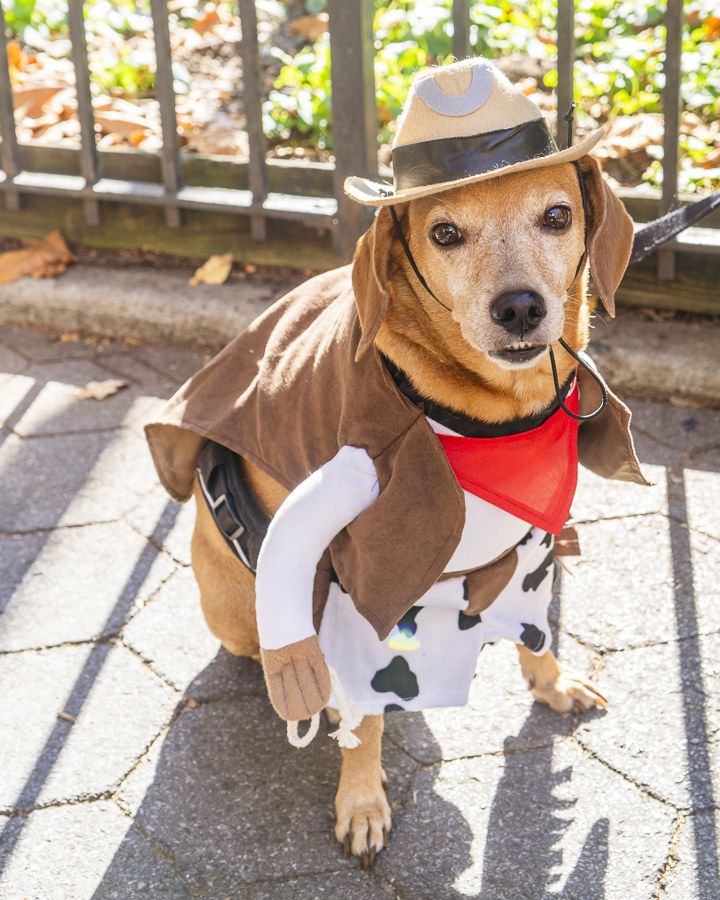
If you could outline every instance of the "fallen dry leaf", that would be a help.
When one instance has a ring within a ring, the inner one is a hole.
[[[102,400],[116,393],[123,388],[128,387],[128,382],[117,379],[109,379],[102,381],[91,381],[83,388],[76,391],[74,395],[80,399],[89,399]]]
[[[232,252],[220,255],[213,255],[200,267],[196,271],[189,281],[190,285],[205,284],[210,284],[214,285],[223,284],[227,279],[230,273],[232,266]]]
[[[69,250],[59,231],[55,230],[40,241],[31,244],[20,250],[8,251],[0,255],[0,284],[8,283],[19,279],[25,276],[31,276],[35,278],[47,277],[61,274],[65,269],[68,263],[74,262],[75,258]]]
[[[290,22],[292,30],[299,34],[311,44],[314,44],[322,35],[328,31],[329,25],[329,18],[327,13],[318,13],[320,14],[302,16]]]
[[[201,18],[195,21],[192,27],[195,32],[199,34],[203,34],[207,31],[212,29],[220,23],[220,16],[216,8],[211,7]]]

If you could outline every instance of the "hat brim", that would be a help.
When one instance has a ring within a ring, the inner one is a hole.
[[[513,173],[552,166],[576,160],[587,154],[605,135],[606,130],[603,126],[588,136],[581,142],[563,150],[548,155],[537,157],[455,180],[396,190],[393,185],[386,183],[379,183],[357,176],[349,176],[344,183],[344,191],[347,196],[363,205],[386,206],[428,196],[459,187]]]

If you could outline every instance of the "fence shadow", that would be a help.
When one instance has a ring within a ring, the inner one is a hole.
[[[121,423],[137,398],[138,385],[111,399],[115,426],[94,428],[86,410],[73,419],[72,410],[78,407],[78,402],[42,419],[42,432],[22,437],[14,453],[7,453],[0,471],[0,494],[3,498],[0,550],[3,560],[3,578],[0,584],[0,628],[17,592],[49,540],[57,533],[54,529],[85,484],[103,452],[117,439]],[[180,505],[170,500],[160,514],[153,533],[145,545],[99,632],[105,637],[99,641],[87,640],[88,656],[65,701],[64,714],[77,719],[102,670],[112,646],[106,640],[124,624],[166,537],[175,523]],[[72,723],[58,717],[13,805],[14,809],[23,812],[32,810],[70,736]],[[31,367],[57,363],[63,360],[41,359],[31,364],[28,373],[35,381],[7,414],[0,432],[0,446],[6,444],[15,429],[37,400],[47,383],[47,379],[35,377]],[[28,821],[25,815],[11,815],[0,830],[0,877],[5,869]],[[30,510],[30,523],[16,532],[11,525]],[[91,357],[79,356],[75,362],[92,362]],[[67,445],[58,453],[58,438]],[[72,598],[72,584],[67,585],[68,598]],[[62,484],[56,483],[61,473]]]

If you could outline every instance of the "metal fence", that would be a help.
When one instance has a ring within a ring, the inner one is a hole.
[[[15,129],[4,16],[0,3],[0,157],[0,187],[8,210],[21,210],[24,195],[62,196],[83,201],[85,222],[91,228],[101,222],[101,203],[129,202],[163,207],[167,226],[183,228],[183,210],[203,210],[248,216],[252,241],[266,240],[268,219],[296,220],[308,225],[331,229],[337,258],[348,259],[357,237],[368,224],[368,211],[343,197],[342,183],[347,173],[377,177],[377,123],[374,74],[373,0],[327,0],[330,34],[334,157],[333,196],[320,197],[270,191],[262,120],[260,64],[255,3],[251,0],[236,0],[243,35],[240,47],[244,77],[244,104],[249,142],[247,189],[184,185],[172,79],[168,4],[163,0],[150,0],[157,60],[156,87],[162,125],[161,183],[103,177],[97,148],[83,18],[83,0],[68,0],[68,18],[75,75],[81,140],[79,175],[24,170]],[[677,200],[683,0],[668,0],[666,16],[664,178],[660,211],[667,211]],[[568,109],[573,98],[574,10],[573,0],[557,0],[558,90],[558,111]],[[453,50],[457,58],[470,55],[470,0],[454,0],[452,13],[454,29]],[[674,276],[674,250],[668,249],[659,254],[658,273],[663,280]],[[720,241],[705,241],[701,249],[717,249]],[[558,133],[558,143],[564,143],[564,135]]]

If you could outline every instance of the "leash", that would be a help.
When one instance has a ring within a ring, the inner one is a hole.
[[[638,230],[634,236],[632,251],[629,264],[638,263],[681,232],[699,221],[720,207],[720,188],[707,197],[697,201],[690,205],[674,211],[649,223]]]
[[[669,213],[643,226],[635,232],[629,264],[633,264],[642,260],[683,231],[695,224],[720,207],[720,188],[708,196],[687,206]],[[563,118],[568,124],[567,147],[571,146],[573,141],[574,112],[578,104],[573,102]],[[587,217],[586,219],[586,244],[587,242]]]

